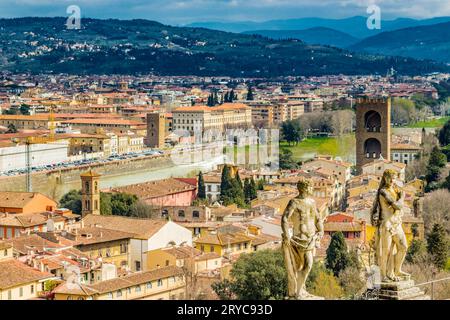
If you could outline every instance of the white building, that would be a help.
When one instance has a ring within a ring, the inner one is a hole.
[[[68,156],[69,142],[65,140],[58,140],[60,141],[51,142],[44,144],[30,144],[30,154],[31,166],[34,167],[42,166],[64,162],[69,160]],[[26,145],[17,145],[13,146],[0,148],[0,172],[5,172],[11,170],[17,170],[26,169],[26,163],[27,159],[26,150]]]
[[[161,220],[141,219],[118,216],[108,216],[94,215],[90,214],[83,218],[82,222],[85,227],[98,225],[105,228],[135,234],[130,242],[130,266],[132,271],[141,271],[148,265],[147,260],[147,252],[152,250],[165,248],[171,245],[179,246],[184,245],[192,246],[192,232],[188,229],[171,221]]]

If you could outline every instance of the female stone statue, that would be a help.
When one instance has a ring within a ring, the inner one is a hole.
[[[380,269],[382,282],[400,281],[405,279],[409,280],[409,274],[405,273],[401,269],[407,250],[407,242],[405,234],[402,227],[403,205],[405,193],[393,182],[397,175],[395,171],[389,169],[384,172],[371,213],[371,224],[377,228],[375,239],[375,260]]]

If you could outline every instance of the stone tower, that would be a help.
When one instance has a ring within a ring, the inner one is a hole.
[[[83,217],[89,214],[100,215],[100,195],[99,182],[100,174],[95,173],[91,170],[80,175],[82,184],[82,217]]]
[[[357,100],[356,109],[356,162],[357,170],[360,174],[362,166],[382,157],[387,160],[390,160],[391,119],[391,102],[390,98],[361,98]]]
[[[164,147],[165,142],[166,124],[166,119],[164,113],[147,113],[147,146],[154,148],[160,148]]]

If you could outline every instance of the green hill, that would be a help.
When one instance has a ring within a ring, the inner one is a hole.
[[[410,57],[418,59],[431,59],[446,63],[450,63],[450,22],[446,22],[427,26],[412,27],[388,32],[384,32],[372,37],[367,38],[349,47],[349,49],[354,50],[377,54],[383,54]]]
[[[66,18],[19,18],[17,19],[0,19],[0,63],[2,68],[13,72],[91,74],[144,74],[218,76],[269,77],[292,75],[357,74],[385,74],[387,69],[394,67],[400,74],[416,74],[440,71],[448,71],[449,67],[431,62],[403,58],[361,54],[354,54],[341,49],[318,45],[310,45],[298,40],[274,40],[260,36],[230,33],[199,28],[174,27],[147,20],[116,20],[82,19],[81,30],[68,30],[65,25]]]

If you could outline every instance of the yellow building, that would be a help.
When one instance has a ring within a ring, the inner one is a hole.
[[[222,265],[221,261],[222,259],[220,255],[215,252],[205,253],[197,249],[187,246],[180,246],[178,247],[170,247],[154,250],[147,252],[147,270],[150,270],[162,267],[172,266],[183,267],[195,274],[205,270],[213,270],[221,267]]]
[[[110,263],[119,268],[123,268],[129,266],[130,262],[129,253],[130,240],[133,236],[132,234],[120,231],[97,227],[88,227],[77,230],[75,234],[68,234],[66,237],[76,242],[75,247],[86,255],[91,259],[100,259],[105,263]]]
[[[68,286],[67,283],[60,285],[53,291],[55,300],[173,300],[184,299],[186,292],[185,278],[182,269],[174,266],[170,266],[147,271],[134,273],[121,277],[96,283],[92,285],[72,284]]]
[[[229,256],[238,255],[242,253],[248,253],[252,252],[252,238],[243,233],[224,233],[216,232],[200,236],[195,242],[195,248],[203,252],[214,252],[222,256]]]

